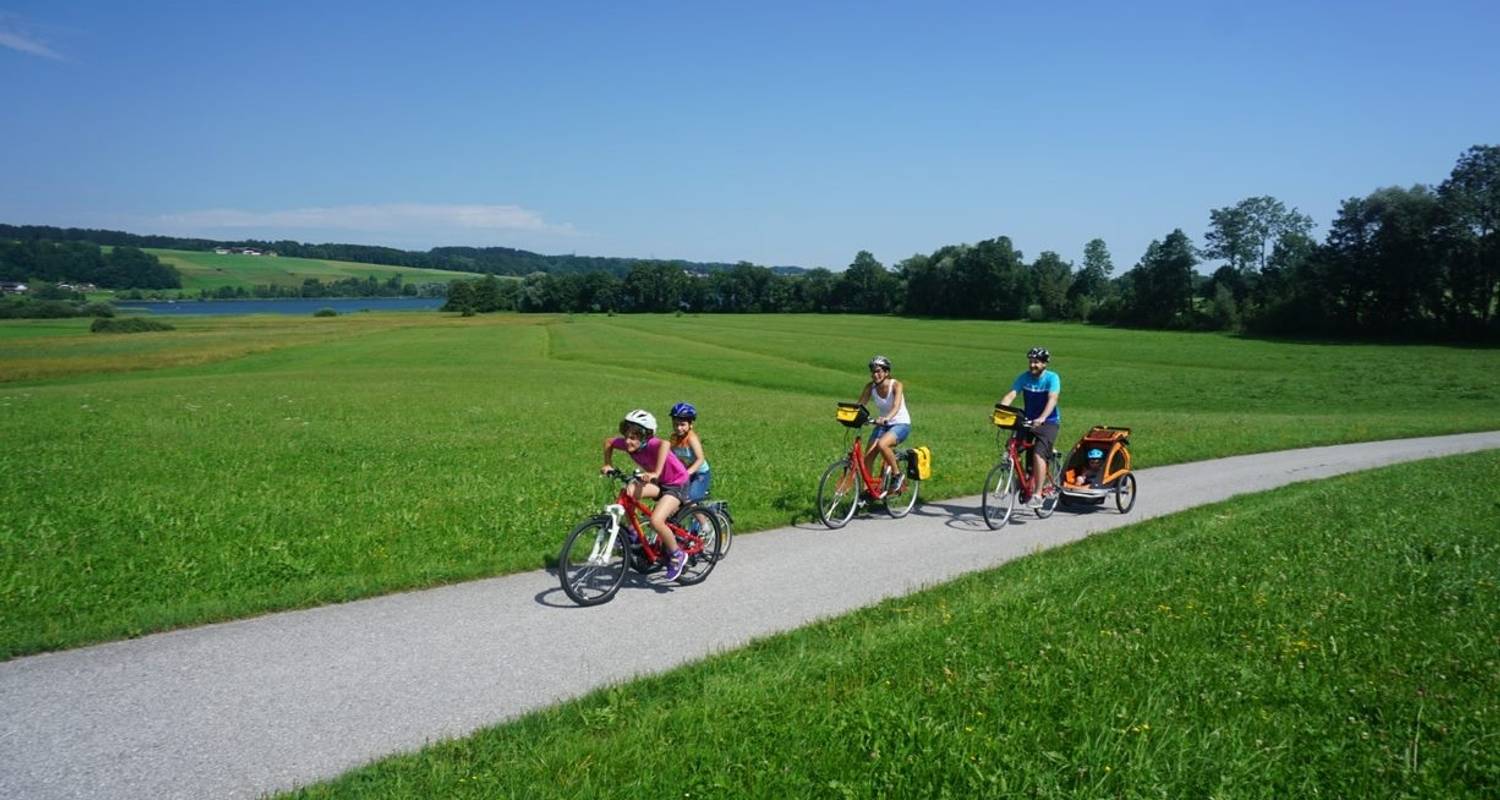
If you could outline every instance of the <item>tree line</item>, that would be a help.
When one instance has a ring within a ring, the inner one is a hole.
[[[167,289],[181,287],[181,276],[175,268],[162,262],[155,256],[132,246],[117,246],[105,254],[98,244],[75,241],[53,241],[42,239],[9,240],[0,232],[0,280],[90,283],[103,288]]]
[[[1463,154],[1447,179],[1436,187],[1385,188],[1343,202],[1322,243],[1312,239],[1313,219],[1271,196],[1257,196],[1211,211],[1204,245],[1198,246],[1179,228],[1152,242],[1132,268],[1118,275],[1104,240],[1089,241],[1079,266],[1048,250],[1029,262],[1005,235],[972,244],[948,245],[887,267],[862,250],[841,274],[819,268],[789,275],[745,263],[705,275],[691,273],[670,262],[639,262],[624,275],[532,273],[516,283],[488,278],[450,283],[446,310],[546,312],[847,312],[992,319],[1072,320],[1150,328],[1241,331],[1260,334],[1482,339],[1500,338],[1496,317],[1500,294],[1500,146],[1475,146]],[[1224,262],[1207,277],[1195,270],[1204,260]]]
[[[208,251],[223,248],[250,248],[283,256],[511,276],[522,276],[538,271],[556,274],[603,272],[623,276],[645,259],[564,255],[545,255],[508,247],[436,247],[426,251],[412,251],[380,246],[336,243],[314,244],[288,240],[272,241],[253,240],[223,241],[196,238],[133,234],[119,231],[44,226],[0,224],[0,240],[66,242],[79,242],[105,246]],[[728,268],[730,264],[675,260],[669,262],[690,272],[707,273]],[[799,267],[775,267],[777,271],[798,272]]]
[[[242,286],[221,286],[203,293],[205,297],[217,299],[272,298],[424,297],[443,297],[448,287],[442,282],[406,283],[400,274],[382,280],[370,275],[364,278],[348,277],[324,282],[316,278],[307,278],[299,285],[259,284],[249,288]]]

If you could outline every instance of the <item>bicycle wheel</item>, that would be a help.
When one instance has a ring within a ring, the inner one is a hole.
[[[678,511],[671,521],[679,546],[688,551],[688,559],[676,582],[682,585],[692,585],[703,581],[713,569],[720,557],[718,524],[715,514],[706,507],[695,504]]]
[[[859,478],[856,470],[846,458],[835,462],[829,466],[823,475],[818,487],[817,506],[820,519],[828,527],[834,529],[843,527],[852,517],[856,509],[859,492]]]
[[[1042,495],[1043,503],[1035,509],[1037,517],[1041,519],[1046,519],[1054,513],[1061,502],[1062,495],[1061,456],[1057,451],[1053,451],[1048,460],[1048,469],[1047,486],[1050,490],[1050,494],[1044,490]]]
[[[558,570],[562,588],[569,598],[581,606],[597,605],[611,600],[622,584],[625,577],[628,558],[627,537],[623,531],[610,542],[609,517],[600,516],[592,518],[580,524],[568,536],[559,555]]]
[[[910,478],[907,471],[909,457],[903,453],[898,456],[898,475],[902,476],[903,480],[898,486],[898,492],[893,495],[888,493],[884,501],[887,512],[894,518],[902,518],[908,515],[917,503],[920,481]]]
[[[719,530],[719,560],[725,559],[733,542],[733,520],[725,501],[714,501],[707,506],[713,511]]]
[[[1136,498],[1136,479],[1133,473],[1128,473],[1116,480],[1114,496],[1117,508],[1121,514],[1131,512]]]
[[[986,479],[982,497],[982,506],[985,523],[993,530],[997,530],[1005,526],[1010,520],[1017,497],[1018,486],[1011,463],[1008,459],[1002,461],[992,469]]]

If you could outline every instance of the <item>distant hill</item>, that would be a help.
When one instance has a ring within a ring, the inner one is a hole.
[[[230,241],[137,234],[107,230],[0,224],[0,239],[68,241],[80,241],[109,246],[126,246],[183,251],[211,252],[217,249],[251,248],[285,257],[471,273],[521,276],[536,272],[559,274],[605,272],[622,277],[639,263],[668,263],[687,271],[705,274],[735,267],[728,263],[567,255],[545,255],[507,247],[436,247],[424,252],[377,246],[350,244],[307,244],[288,240],[278,241],[242,240]],[[806,270],[795,266],[777,266],[770,269],[783,275],[800,274]]]
[[[386,281],[398,274],[404,284],[447,283],[453,280],[476,278],[477,273],[320,259],[279,256],[232,254],[172,249],[150,248],[146,251],[154,254],[164,263],[178,269],[184,290],[212,291],[227,286],[261,286],[298,287],[310,279],[328,283],[349,279]]]

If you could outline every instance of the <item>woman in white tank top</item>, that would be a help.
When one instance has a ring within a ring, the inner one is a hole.
[[[869,363],[871,379],[862,392],[859,402],[873,401],[876,411],[873,430],[867,445],[867,466],[874,475],[874,459],[878,453],[893,474],[899,471],[894,448],[908,437],[911,429],[911,418],[907,407],[901,382],[891,377],[891,361],[884,356],[876,355]]]

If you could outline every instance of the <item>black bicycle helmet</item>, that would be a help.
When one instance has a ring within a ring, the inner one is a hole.
[[[891,371],[891,361],[886,357],[882,355],[875,355],[869,362],[869,369],[873,370],[877,367],[882,368],[888,372]]]
[[[1027,360],[1039,360],[1045,362],[1050,362],[1050,352],[1045,348],[1037,346],[1030,349],[1027,353]]]

